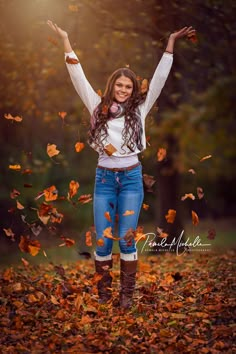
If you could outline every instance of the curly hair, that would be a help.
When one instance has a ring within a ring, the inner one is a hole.
[[[107,122],[112,117],[112,113],[110,109],[114,101],[113,93],[116,80],[123,76],[129,78],[133,84],[133,90],[130,98],[122,104],[125,117],[125,121],[124,128],[122,132],[123,143],[122,148],[125,146],[129,148],[133,152],[136,146],[141,151],[143,147],[142,142],[142,124],[138,108],[139,104],[144,101],[146,94],[141,93],[138,81],[134,72],[128,68],[120,68],[112,73],[107,82],[105,91],[100,103],[94,111],[94,121],[90,128],[88,140],[89,144],[93,144],[100,153],[104,151],[103,141],[105,140],[108,135],[107,128],[108,130]]]

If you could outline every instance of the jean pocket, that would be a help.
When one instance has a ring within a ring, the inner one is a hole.
[[[98,183],[103,181],[106,171],[102,169],[98,168],[96,168],[95,182],[96,182]]]
[[[138,179],[142,179],[142,166],[140,165],[136,167],[131,170],[126,171],[126,177],[129,179],[133,179],[137,180]]]

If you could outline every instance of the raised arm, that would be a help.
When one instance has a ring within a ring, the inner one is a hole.
[[[64,48],[66,65],[70,75],[73,84],[76,91],[85,105],[89,111],[91,115],[98,104],[101,100],[100,96],[94,91],[87,79],[80,64],[77,56],[73,50],[69,40],[68,33],[56,25],[56,24],[49,20],[47,22],[48,25],[62,40]]]
[[[153,77],[151,81],[145,102],[141,105],[142,115],[145,118],[148,113],[159,96],[164,86],[172,66],[173,60],[173,56],[175,41],[180,38],[185,37],[190,37],[195,35],[196,31],[191,27],[185,27],[180,30],[172,33],[169,37],[166,49],[154,73]]]

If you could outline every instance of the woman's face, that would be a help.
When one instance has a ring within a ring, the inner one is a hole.
[[[115,82],[114,86],[113,97],[117,102],[122,103],[126,101],[127,99],[131,97],[133,90],[133,84],[131,80],[128,77],[124,76],[120,76]]]

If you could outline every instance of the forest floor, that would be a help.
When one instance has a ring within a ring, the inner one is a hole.
[[[94,273],[93,259],[83,259],[76,262],[57,265],[52,262],[35,265],[29,264],[26,260],[23,265],[8,266],[0,271],[0,353],[31,353],[35,354],[48,353],[196,353],[231,353],[236,352],[235,336],[236,331],[235,294],[236,285],[235,278],[235,250],[226,250],[220,253],[213,250],[206,252],[193,252],[185,253],[178,257],[176,254],[166,253],[162,255],[144,255],[140,257],[136,288],[133,307],[128,311],[123,311],[116,305],[119,294],[119,255],[114,256],[115,267],[112,272],[113,280],[113,300],[106,305],[99,305],[96,287],[97,277]]]

